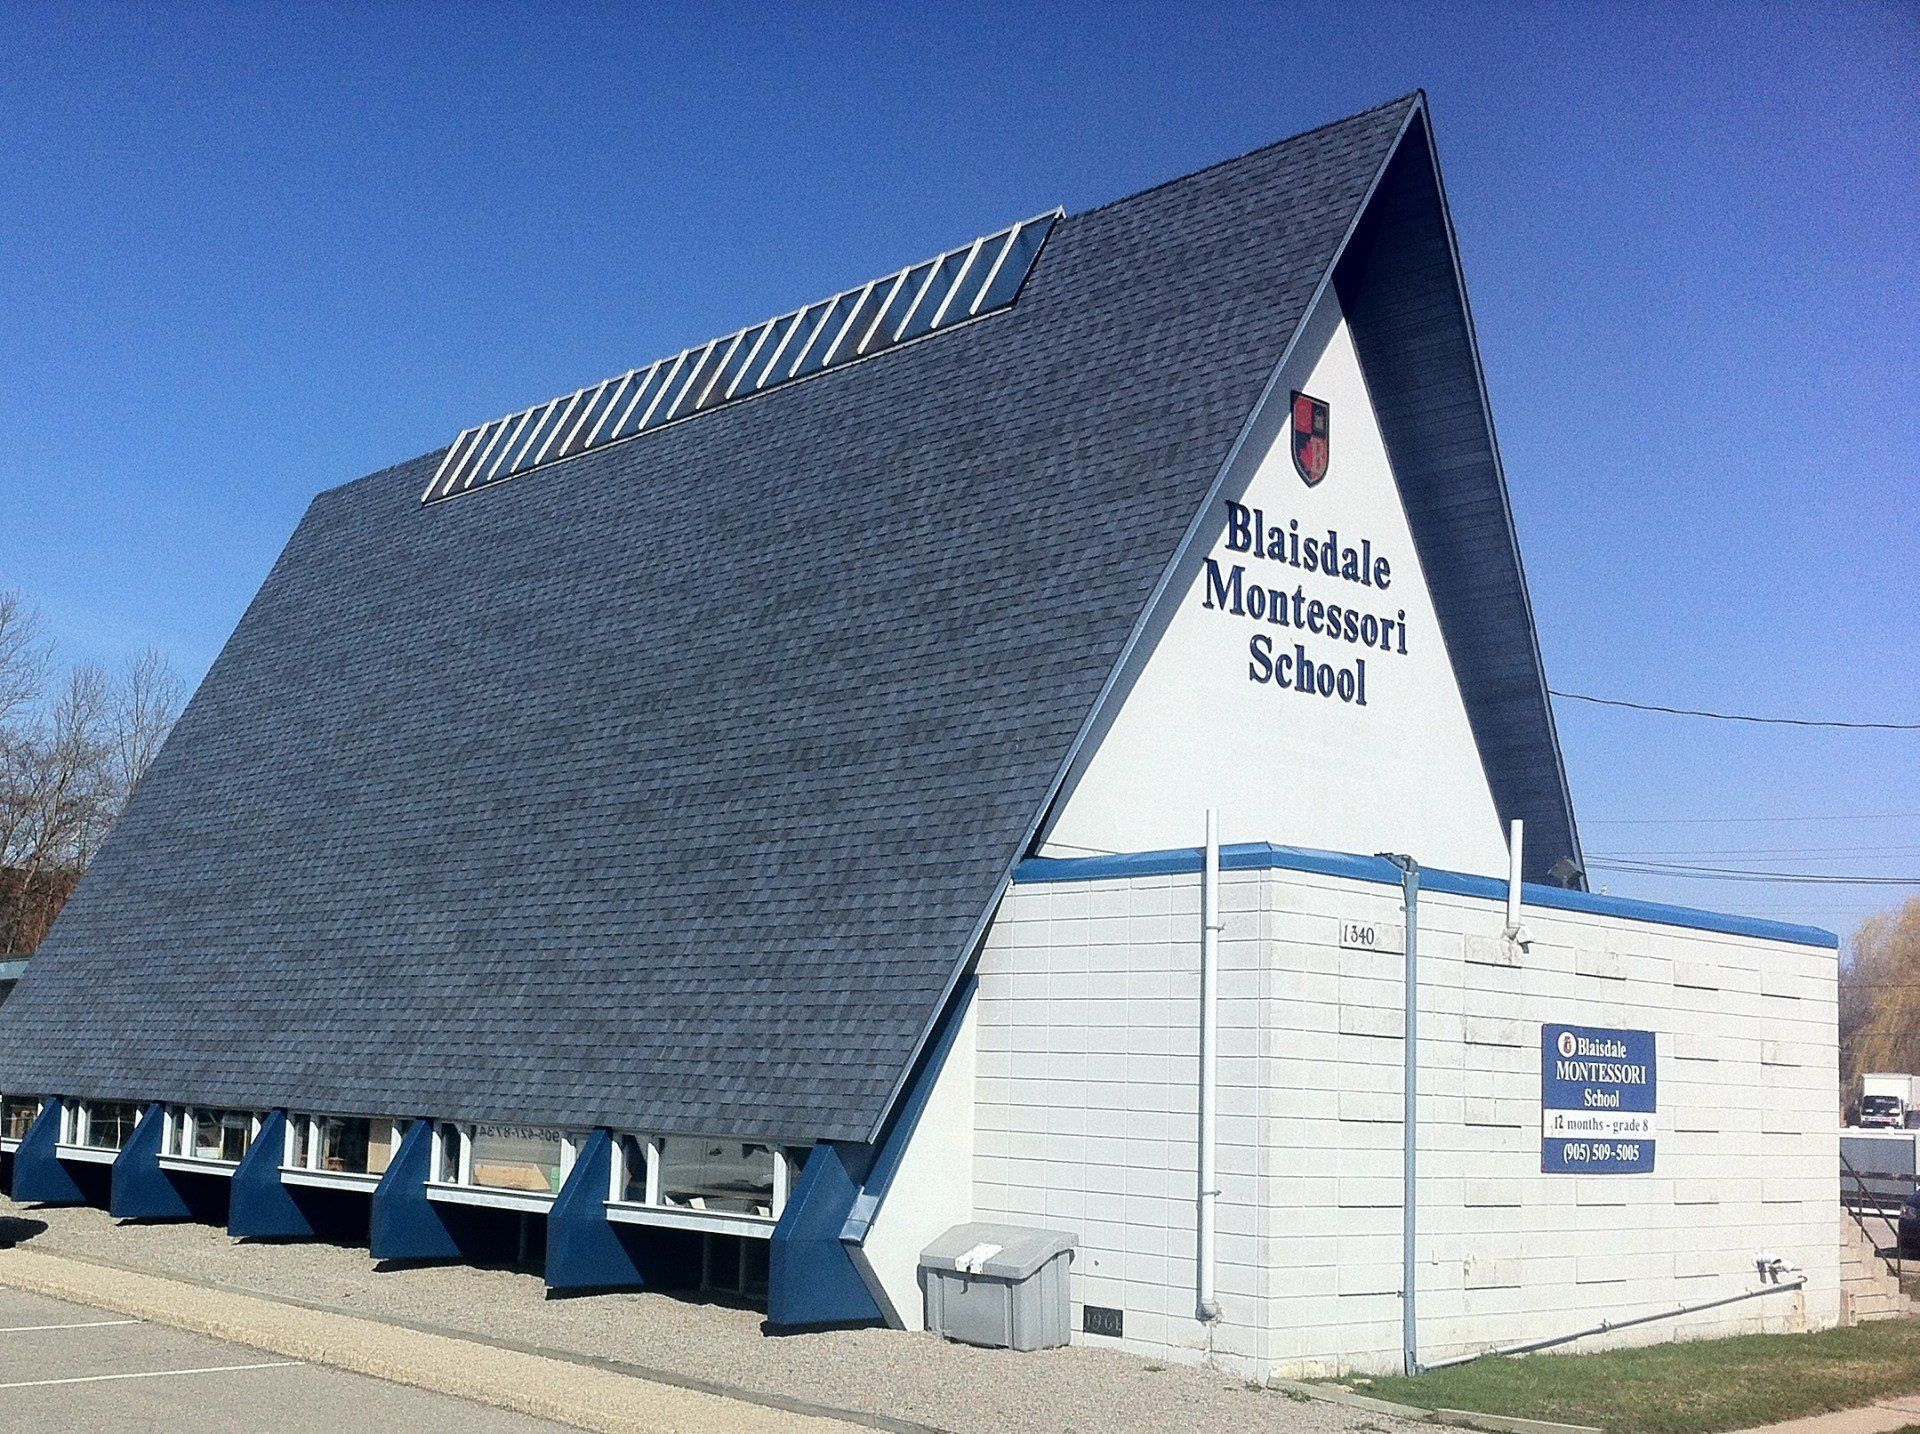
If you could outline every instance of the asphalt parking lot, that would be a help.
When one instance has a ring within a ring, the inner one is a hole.
[[[266,1429],[334,1434],[343,1429],[393,1430],[454,1427],[466,1434],[549,1434],[562,1426],[363,1376],[308,1365],[231,1343],[0,1287],[0,1431],[181,1431],[185,1434],[219,1434]]]

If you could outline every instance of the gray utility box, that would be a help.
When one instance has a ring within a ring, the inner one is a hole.
[[[927,1330],[961,1342],[990,1347],[1029,1350],[1066,1346],[1069,1332],[1069,1267],[1076,1238],[1064,1232],[968,1222],[951,1228],[925,1249],[920,1262],[925,1288],[925,1321]]]

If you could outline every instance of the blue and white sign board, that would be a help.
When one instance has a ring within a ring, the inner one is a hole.
[[[1644,1173],[1654,1169],[1657,1077],[1655,1036],[1653,1032],[1552,1024],[1542,1024],[1542,1137],[1541,1168],[1544,1173]]]

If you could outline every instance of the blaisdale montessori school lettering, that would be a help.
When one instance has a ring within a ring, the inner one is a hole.
[[[1201,606],[1288,632],[1293,640],[1256,630],[1248,638],[1248,676],[1251,681],[1362,706],[1368,705],[1367,658],[1357,654],[1349,661],[1319,662],[1306,641],[1335,642],[1373,652],[1404,656],[1408,652],[1405,610],[1397,608],[1391,617],[1358,605],[1359,597],[1339,603],[1308,597],[1303,583],[1263,582],[1261,568],[1249,569],[1248,563],[1210,556],[1204,560]],[[1370,538],[1345,543],[1336,529],[1302,535],[1297,519],[1269,525],[1262,509],[1227,501],[1226,554],[1245,554],[1252,562],[1277,564],[1384,594],[1390,588],[1393,574],[1389,557],[1375,553]]]

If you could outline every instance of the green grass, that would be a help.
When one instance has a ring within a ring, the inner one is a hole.
[[[1616,1434],[1710,1434],[1863,1405],[1880,1396],[1920,1391],[1920,1320],[1893,1320],[1805,1335],[1758,1335],[1719,1340],[1681,1342],[1591,1354],[1493,1358],[1412,1377],[1382,1377],[1338,1382],[1372,1396],[1428,1408],[1448,1408],[1595,1426]]]

